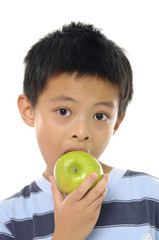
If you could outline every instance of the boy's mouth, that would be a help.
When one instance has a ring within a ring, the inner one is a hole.
[[[82,151],[86,152],[90,154],[90,151],[84,148],[68,148],[63,154],[63,155],[69,152],[74,151]]]

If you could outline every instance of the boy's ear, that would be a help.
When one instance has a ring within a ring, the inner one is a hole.
[[[113,134],[115,134],[115,133],[118,129],[125,116],[125,113],[124,113],[121,119],[117,119],[114,129]]]
[[[31,127],[34,127],[34,123],[33,110],[30,102],[26,96],[25,94],[21,94],[18,98],[18,106],[20,114],[24,122]]]

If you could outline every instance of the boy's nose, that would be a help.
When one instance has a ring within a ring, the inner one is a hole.
[[[89,137],[87,136],[83,136],[79,134],[75,134],[77,135],[73,135],[72,138],[79,141],[80,142],[82,142],[86,140],[89,140]]]
[[[86,123],[80,122],[78,122],[76,126],[73,129],[71,135],[72,135],[72,139],[80,142],[86,141],[90,140],[91,136],[89,127]]]

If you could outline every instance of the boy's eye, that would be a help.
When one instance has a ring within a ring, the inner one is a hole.
[[[60,108],[62,109],[58,109],[57,112],[59,115],[64,116],[70,116],[71,114],[69,110],[64,108]]]
[[[94,115],[94,118],[99,121],[104,121],[108,120],[108,116],[106,114],[102,113],[98,113]]]

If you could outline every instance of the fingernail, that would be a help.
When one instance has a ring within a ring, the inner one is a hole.
[[[91,175],[93,178],[97,178],[98,176],[99,175],[95,172],[91,173]]]
[[[52,184],[52,176],[50,174],[49,179]]]

